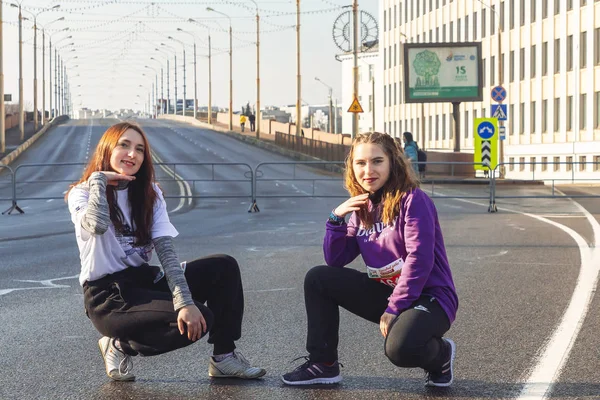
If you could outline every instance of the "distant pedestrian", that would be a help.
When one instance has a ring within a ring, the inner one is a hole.
[[[266,374],[264,369],[253,367],[236,349],[235,343],[241,336],[244,297],[238,262],[228,255],[216,255],[180,263],[173,245],[173,238],[179,234],[170,221],[162,191],[156,183],[150,148],[147,138],[139,126],[128,122],[123,122],[112,126],[102,136],[91,160],[79,181],[68,190],[67,199],[80,253],[81,267],[79,281],[83,288],[85,311],[96,329],[104,336],[98,341],[107,375],[117,381],[134,381],[132,355],[153,356],[188,346],[209,333],[208,342],[214,345],[213,356],[209,358],[208,374],[212,377],[258,378]],[[148,265],[154,248],[163,268]]]
[[[411,132],[403,132],[404,146],[404,153],[406,157],[410,159],[412,166],[416,176],[419,176],[418,152],[419,150],[417,143],[414,141],[413,136]]]
[[[314,267],[306,275],[304,281],[304,294],[308,325],[306,348],[308,352],[307,361],[296,369],[282,376],[283,383],[290,385],[329,384],[341,382],[338,354],[340,307],[379,325],[380,331],[385,339],[384,353],[395,366],[407,368],[423,368],[426,373],[425,385],[445,387],[453,383],[453,365],[456,349],[454,342],[443,337],[455,319],[458,301],[435,205],[419,187],[410,166],[391,136],[381,133],[368,133],[357,137],[353,142],[346,164],[345,183],[351,197],[332,211],[327,222],[323,246],[326,265]],[[344,267],[354,261],[360,254],[366,265],[366,273]]]
[[[255,114],[251,113],[248,118],[250,125],[251,132],[254,132],[256,128],[255,129],[255,124],[256,118]]]
[[[246,116],[243,114],[241,114],[240,117],[240,121],[241,131],[244,132],[245,126],[245,124],[247,120]]]

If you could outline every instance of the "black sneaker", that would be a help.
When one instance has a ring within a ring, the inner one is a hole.
[[[291,372],[285,374],[281,377],[283,382],[288,385],[303,385],[326,384],[333,384],[341,382],[342,378],[340,374],[340,365],[338,361],[335,361],[334,365],[328,366],[322,363],[315,363],[310,361],[308,357],[304,357],[307,361]]]
[[[443,340],[450,346],[450,350],[449,359],[443,365],[441,371],[437,372],[430,372],[426,371],[426,375],[425,386],[436,387],[449,387],[453,382],[453,364],[456,352],[456,345],[451,339],[445,338]]]

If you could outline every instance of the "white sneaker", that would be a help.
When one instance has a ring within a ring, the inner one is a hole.
[[[266,370],[258,367],[252,367],[242,354],[235,350],[233,355],[219,362],[216,362],[213,357],[210,357],[209,368],[209,376],[216,378],[230,378],[253,379],[261,377],[266,374]]]
[[[116,381],[132,381],[136,379],[132,372],[133,364],[130,356],[125,354],[114,346],[114,339],[107,337],[102,337],[98,343],[101,354],[104,360],[107,376]]]

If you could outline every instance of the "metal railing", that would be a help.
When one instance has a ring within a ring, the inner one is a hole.
[[[223,198],[246,198],[252,202],[247,212],[260,212],[257,198],[294,198],[298,197],[335,198],[343,198],[349,196],[343,187],[343,177],[339,174],[344,167],[344,161],[291,161],[287,162],[261,162],[254,169],[248,163],[154,163],[157,182],[175,182],[181,190],[178,194],[167,193],[164,198],[179,199]],[[431,198],[458,199],[489,199],[489,212],[497,212],[496,201],[500,199],[553,198],[594,198],[600,195],[590,194],[580,194],[566,195],[555,188],[557,182],[591,182],[600,183],[600,178],[596,179],[591,177],[589,165],[597,163],[567,162],[547,163],[553,169],[561,169],[564,164],[566,172],[572,172],[574,165],[587,164],[578,168],[580,173],[573,172],[570,179],[553,176],[549,170],[546,176],[535,174],[533,167],[531,177],[544,180],[537,193],[530,191],[526,193],[502,193],[498,188],[500,168],[510,167],[510,163],[501,163],[489,172],[489,178],[477,178],[473,175],[446,176],[428,175],[423,184],[429,185]],[[2,214],[11,214],[14,210],[23,213],[17,202],[24,200],[41,200],[62,199],[66,190],[76,179],[67,179],[63,177],[72,175],[73,166],[84,166],[84,163],[62,163],[40,164],[23,164],[14,169],[7,165],[0,164],[0,177],[7,177],[5,186],[0,180],[0,190],[11,187],[11,196],[3,196],[4,191],[0,191],[0,200],[9,200],[13,205]],[[436,186],[449,181],[471,183],[474,178],[479,184],[483,181],[485,185],[480,186],[486,192],[474,195],[461,192],[440,193],[436,192]],[[420,162],[433,170],[436,166],[443,166],[450,171],[474,167],[483,163],[457,162]],[[34,177],[37,172],[44,173],[43,168],[50,168],[55,173],[59,173],[61,168],[69,168],[71,173],[54,178],[45,174],[38,179]],[[28,186],[37,184],[46,184],[46,192],[41,195]],[[220,182],[228,186],[217,190],[215,184]],[[519,168],[536,163],[519,162]],[[23,174],[24,169],[35,169],[31,174]],[[60,194],[51,193],[53,188],[59,188]],[[528,179],[521,182],[529,183]]]

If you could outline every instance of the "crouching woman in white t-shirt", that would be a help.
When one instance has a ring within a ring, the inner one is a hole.
[[[157,355],[189,345],[209,333],[208,342],[214,345],[214,352],[209,361],[209,376],[214,377],[234,377],[251,379],[263,376],[266,370],[251,365],[236,349],[235,342],[240,338],[244,303],[239,267],[235,259],[226,255],[215,255],[180,264],[172,240],[179,234],[169,220],[161,190],[154,182],[154,172],[148,140],[140,126],[126,122],[112,125],[104,134],[97,145],[95,152],[80,181],[71,187],[67,195],[68,205],[75,228],[81,263],[80,283],[83,287],[85,308],[88,316],[97,330],[103,335],[99,343],[108,376],[114,380],[127,381],[134,379],[131,357],[138,355],[148,356]],[[147,265],[155,248],[163,269]]]

